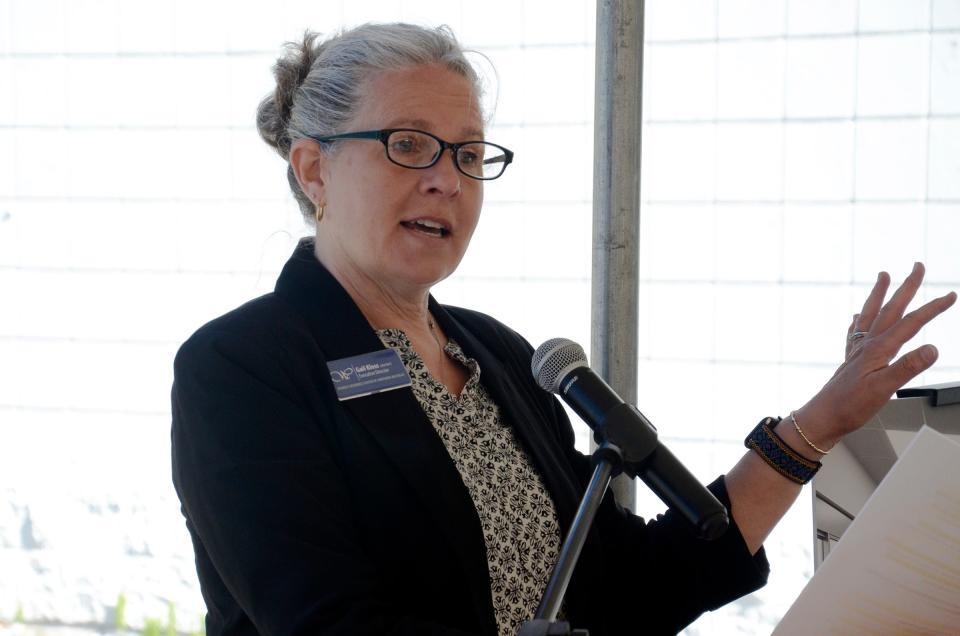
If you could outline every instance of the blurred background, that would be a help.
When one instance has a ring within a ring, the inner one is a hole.
[[[496,109],[486,138],[515,150],[517,159],[502,179],[488,184],[482,221],[459,272],[434,290],[439,301],[479,309],[505,321],[534,344],[559,335],[589,345],[595,8],[592,1],[501,0],[197,1],[95,0],[0,0],[0,633],[74,635],[136,631],[153,634],[200,633],[203,611],[190,543],[170,480],[169,394],[175,350],[199,325],[270,289],[298,238],[309,233],[287,188],[284,162],[259,140],[253,124],[256,104],[272,87],[271,64],[307,28],[325,33],[370,20],[450,25],[488,71],[488,103]],[[762,416],[788,413],[813,395],[841,360],[847,326],[881,268],[899,282],[918,259],[929,267],[921,301],[960,286],[960,0],[646,0],[638,404],[677,455],[705,482],[729,468],[743,452],[742,439]],[[768,634],[813,572],[809,489],[766,544],[773,571],[766,589],[696,621],[685,634]],[[941,361],[914,384],[960,380],[960,315],[954,309],[910,343],[936,342]],[[648,517],[664,507],[640,485],[637,509]]]

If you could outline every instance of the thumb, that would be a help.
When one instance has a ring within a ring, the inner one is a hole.
[[[939,356],[937,348],[931,344],[927,344],[905,354],[887,369],[888,380],[892,387],[891,394],[918,375],[932,366]]]

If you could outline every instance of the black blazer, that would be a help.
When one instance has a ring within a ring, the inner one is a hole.
[[[348,294],[314,257],[312,241],[304,239],[282,271],[275,290],[203,326],[182,347],[176,357],[172,404],[173,479],[193,542],[210,634],[453,635],[496,635],[483,536],[473,503],[452,461],[409,387],[339,403],[325,362],[384,348]],[[669,513],[648,524],[620,508],[607,496],[567,593],[566,615],[574,626],[589,628],[592,636],[632,633],[675,633],[706,609],[712,609],[763,585],[769,570],[762,552],[751,558],[736,526],[710,545],[693,538],[683,521]],[[562,530],[569,527],[591,471],[588,458],[575,451],[573,431],[560,403],[534,383],[529,370],[532,347],[513,331],[486,315],[459,308],[439,306],[431,297],[429,307],[443,328],[481,368],[481,379],[535,465],[553,499]],[[721,478],[710,487],[729,507]]]

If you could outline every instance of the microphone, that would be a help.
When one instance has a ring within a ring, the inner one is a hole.
[[[590,368],[582,346],[565,338],[554,338],[543,343],[534,353],[531,364],[532,372],[538,384],[546,391],[557,394],[592,428],[599,443],[604,438],[622,450],[624,471],[632,477],[638,476],[666,505],[689,521],[696,529],[701,538],[712,540],[723,534],[730,523],[726,509],[684,466],[657,438],[656,429],[636,407],[626,404],[607,383]]]

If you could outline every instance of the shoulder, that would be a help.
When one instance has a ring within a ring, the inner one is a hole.
[[[448,305],[442,305],[445,310],[466,329],[477,336],[489,346],[508,350],[526,358],[528,363],[534,349],[527,340],[517,332],[502,322],[484,313],[474,310]]]
[[[261,363],[291,348],[289,342],[301,328],[299,324],[302,320],[291,307],[273,292],[250,301],[208,322],[195,331],[180,347],[174,361],[175,374],[179,375],[189,368],[193,368],[213,358],[227,357],[237,359],[258,358]]]

